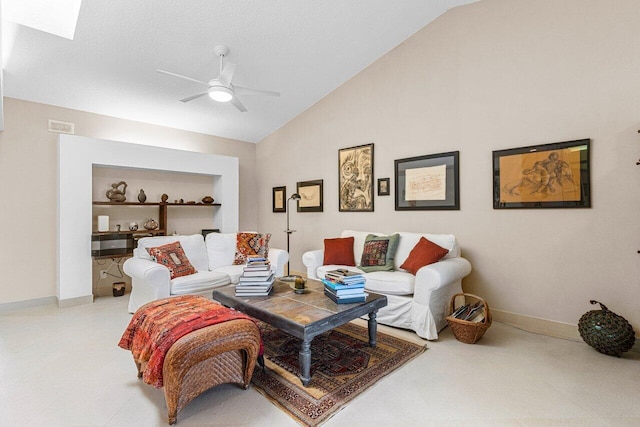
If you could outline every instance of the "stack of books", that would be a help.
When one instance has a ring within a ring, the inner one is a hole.
[[[364,290],[365,284],[365,278],[361,273],[353,272],[346,270],[341,269],[329,271],[325,274],[325,278],[322,280],[324,284],[324,294],[338,304],[346,304],[364,302],[367,295]]]
[[[271,291],[275,278],[274,273],[268,259],[261,257],[249,257],[246,265],[240,278],[238,283],[235,288],[235,296],[245,297],[246,296],[267,296]]]

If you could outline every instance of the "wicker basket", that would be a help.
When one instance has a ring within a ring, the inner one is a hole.
[[[447,322],[452,330],[455,337],[458,341],[469,344],[474,344],[483,336],[487,329],[491,326],[492,320],[491,312],[488,303],[480,297],[472,294],[464,293],[456,293],[451,299],[449,314],[453,313],[459,306],[469,303],[483,302],[484,306],[483,312],[484,318],[481,322],[474,322],[455,318],[450,315],[446,317]]]

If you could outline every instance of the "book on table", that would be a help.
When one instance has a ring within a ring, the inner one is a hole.
[[[273,271],[270,266],[268,269],[264,270],[244,270],[241,277],[268,277],[272,275],[273,275]]]
[[[352,289],[359,289],[357,288],[363,289],[365,286],[365,282],[363,281],[359,283],[349,284],[342,284],[332,281],[328,279],[322,279],[323,284],[327,287],[333,290]]]
[[[362,274],[363,273],[352,272],[345,270],[333,270],[325,273],[325,279],[329,280],[336,283],[349,285],[356,284],[365,283],[366,280]],[[346,272],[346,274],[342,273]]]
[[[363,287],[356,288],[340,289],[333,289],[330,287],[325,285],[324,289],[339,298],[344,297],[350,297],[361,296],[365,294],[365,291]]]
[[[336,297],[333,293],[326,289],[324,291],[325,295],[331,299],[334,302],[338,304],[348,304],[364,302],[366,301],[367,294],[363,292],[363,295],[357,296]]]
[[[238,297],[264,296],[268,296],[272,290],[272,286],[269,286],[269,287],[263,290],[246,290],[248,291],[240,290],[236,289],[235,296]]]
[[[269,283],[273,283],[275,281],[275,277],[273,272],[269,272],[271,273],[267,276],[241,276],[238,283],[245,285],[257,285]]]

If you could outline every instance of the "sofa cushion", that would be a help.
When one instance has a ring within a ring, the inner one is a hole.
[[[423,237],[421,237],[417,244],[411,251],[408,257],[401,266],[400,268],[405,270],[415,275],[421,267],[434,263],[445,257],[449,251]]]
[[[146,248],[153,261],[166,267],[169,269],[171,279],[194,274],[197,272],[185,254],[182,247],[178,241],[156,247]]]
[[[394,259],[399,240],[399,235],[395,234],[390,236],[377,236],[370,233],[365,240],[362,256],[360,262],[360,269],[366,272],[381,271],[390,271],[394,270]]]
[[[170,295],[180,295],[200,292],[226,285],[230,283],[230,279],[228,275],[222,272],[216,271],[201,271],[191,275],[176,278],[170,281]]]
[[[264,257],[268,257],[268,245],[271,235],[268,233],[264,234],[251,232],[237,232],[237,238],[235,258],[233,264],[235,265],[246,264],[248,256],[256,255]]]
[[[201,271],[209,269],[209,262],[203,236],[200,234],[192,235],[164,236],[145,237],[138,240],[138,248],[143,250],[136,250],[136,256],[145,259],[152,260],[146,249],[159,246],[177,241],[180,243],[187,257],[196,270]]]
[[[399,271],[377,271],[375,272],[367,273],[364,275],[366,280],[365,289],[372,292],[390,295],[412,295],[414,291],[415,280],[415,276],[407,272]]]
[[[336,238],[324,239],[324,256],[323,265],[335,264],[349,266],[355,266],[354,249],[354,237],[347,237],[345,238]]]
[[[227,265],[218,267],[213,271],[221,272],[226,274],[230,277],[231,283],[235,284],[239,282],[239,279],[243,272],[246,265]]]
[[[237,237],[235,233],[208,233],[205,240],[208,257],[208,270],[214,270],[223,266],[229,266],[233,264],[235,258]]]

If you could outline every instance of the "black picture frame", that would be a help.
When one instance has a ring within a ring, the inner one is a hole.
[[[280,186],[276,187],[273,187],[272,194],[272,209],[273,213],[282,213],[286,212],[286,186]]]
[[[374,157],[374,143],[340,149],[338,153],[338,206],[340,212],[374,212],[374,181],[373,177]]]
[[[580,139],[569,141],[493,151],[493,209],[551,208],[591,208],[590,169],[590,157],[591,139]]]
[[[426,210],[460,210],[459,189],[459,151],[449,152],[395,160],[395,211]]]
[[[301,197],[297,205],[297,212],[323,212],[323,179],[316,180],[297,182],[297,192]]]
[[[390,194],[390,178],[379,178],[377,181],[377,192],[378,196],[389,196]]]

